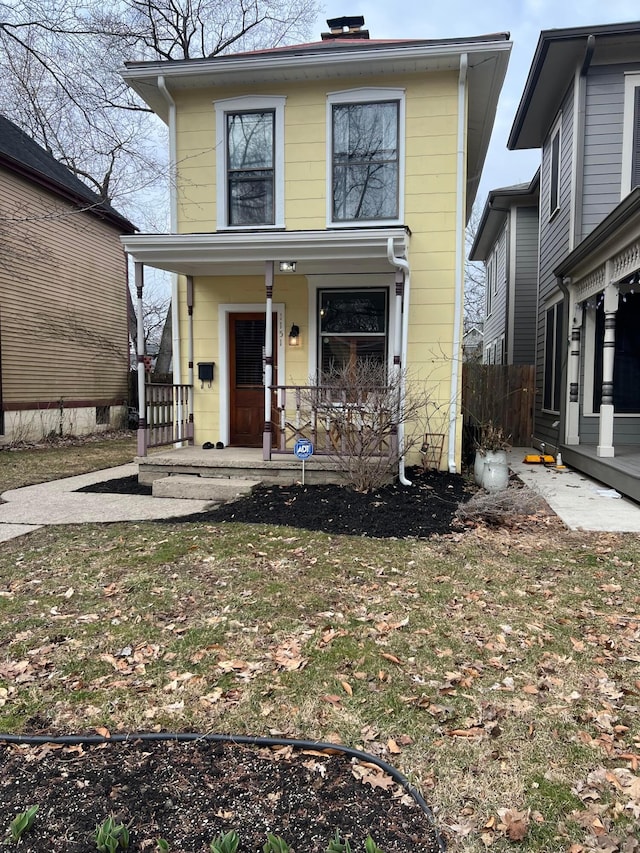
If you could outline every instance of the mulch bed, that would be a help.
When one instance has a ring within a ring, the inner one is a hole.
[[[290,526],[334,534],[346,534],[378,538],[423,538],[451,532],[459,504],[469,499],[475,491],[464,476],[413,468],[406,471],[412,486],[402,486],[397,482],[369,493],[361,493],[340,485],[304,486],[300,485],[259,487],[249,496],[210,510],[168,520],[174,523],[197,522],[217,523],[226,521]],[[150,494],[150,486],[140,486],[135,476],[84,487],[81,491],[133,494]]]
[[[130,827],[130,851],[156,851],[158,837],[167,840],[170,851],[209,851],[209,844],[219,833],[235,830],[240,838],[240,851],[261,851],[269,832],[282,837],[296,853],[323,853],[337,829],[350,842],[353,852],[364,851],[364,841],[370,833],[384,853],[438,853],[438,837],[428,817],[403,788],[375,766],[351,761],[348,757],[310,751],[296,752],[287,746],[276,751],[199,740],[188,743],[135,741],[89,746],[38,745],[34,746],[0,745],[0,832],[6,836],[11,819],[33,805],[40,806],[33,825],[18,844],[22,853],[48,853],[52,850],[80,853],[96,850],[94,831],[109,815]]]

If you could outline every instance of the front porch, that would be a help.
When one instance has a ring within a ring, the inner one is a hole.
[[[640,446],[635,445],[616,445],[614,457],[602,457],[598,455],[598,449],[596,445],[570,445],[562,444],[560,448],[564,464],[614,489],[632,500],[640,502]]]
[[[211,478],[259,481],[264,484],[287,485],[302,481],[302,462],[292,455],[277,454],[270,460],[264,460],[261,448],[245,448],[227,447],[223,449],[204,449],[191,446],[161,450],[135,460],[139,467],[139,481],[144,484],[151,484],[157,480],[173,476],[191,476],[195,478]],[[340,483],[344,481],[339,463],[320,457],[313,457],[304,464],[304,484]]]

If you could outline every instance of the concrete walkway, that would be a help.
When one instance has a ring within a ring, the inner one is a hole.
[[[205,500],[162,498],[146,496],[91,493],[78,493],[76,489],[98,482],[137,474],[137,464],[131,463],[118,467],[4,492],[1,496],[6,503],[0,505],[0,542],[20,536],[46,525],[149,520],[191,515],[206,508],[210,502]],[[572,470],[523,463],[525,455],[536,452],[528,448],[514,448],[508,453],[510,469],[528,486],[541,495],[569,529],[607,532],[640,532],[640,505],[620,497],[616,492]]]
[[[201,511],[209,505],[210,501],[200,500],[161,498],[147,496],[93,493],[78,493],[77,489],[94,483],[138,474],[138,466],[134,463],[113,468],[4,492],[0,496],[6,503],[0,504],[0,542],[22,535],[45,525],[98,522],[139,521],[184,516]]]
[[[569,529],[576,530],[608,532],[640,532],[640,505],[623,497],[614,490],[571,469],[537,464],[528,464],[523,461],[526,455],[540,453],[530,448],[513,448],[508,454],[509,467],[531,489],[541,495]]]

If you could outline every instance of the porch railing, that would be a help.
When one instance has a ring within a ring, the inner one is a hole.
[[[144,457],[149,448],[164,446],[185,441],[193,445],[194,435],[192,405],[192,385],[159,384],[150,383],[145,385],[145,400],[144,419],[138,430],[138,454]]]
[[[281,385],[272,387],[276,400],[276,410],[274,419],[277,438],[273,449],[274,453],[292,453],[297,438],[307,438],[313,442],[315,454],[337,456],[364,451],[373,456],[393,456],[397,451],[397,424],[390,405],[390,389],[384,387],[353,389],[338,388],[325,386],[303,386]]]

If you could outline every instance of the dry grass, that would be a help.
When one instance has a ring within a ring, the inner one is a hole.
[[[516,531],[479,529],[429,542],[366,540],[264,526],[187,524],[133,524],[49,529],[0,545],[0,730],[81,732],[101,725],[115,731],[162,729],[253,733],[341,740],[384,756],[420,785],[436,812],[452,851],[508,850],[515,844],[532,851],[636,850],[634,835],[640,810],[640,596],[640,540],[634,536],[569,534],[549,521],[536,521]]]
[[[93,436],[80,439],[65,438],[52,442],[46,441],[36,445],[20,447],[0,447],[0,494],[4,491],[116,466],[132,461],[136,453],[135,438],[129,433],[117,433],[112,436]]]

